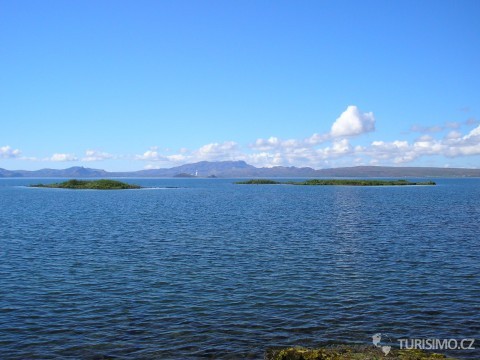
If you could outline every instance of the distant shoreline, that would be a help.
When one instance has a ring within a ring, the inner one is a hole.
[[[287,167],[283,166],[267,167],[256,167],[243,161],[225,161],[213,162],[203,161],[200,162],[182,165],[170,168],[153,169],[133,171],[120,171],[112,172],[99,169],[87,168],[79,166],[61,169],[19,170],[7,170],[0,167],[0,178],[172,178],[176,177],[203,178],[215,177],[222,178],[480,178],[480,169],[468,168],[411,167],[373,166],[361,166],[318,169],[307,167]]]

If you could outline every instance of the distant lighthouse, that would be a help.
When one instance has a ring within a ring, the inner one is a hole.
[[[195,171],[195,175],[197,178],[198,174],[198,170]]]

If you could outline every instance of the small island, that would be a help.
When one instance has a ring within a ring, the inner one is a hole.
[[[436,185],[436,183],[432,181],[420,182],[412,182],[405,180],[387,180],[353,179],[314,179],[303,181],[296,182],[294,181],[282,182],[266,179],[251,179],[251,180],[236,182],[236,184],[259,185],[277,185],[281,184],[286,185],[308,185],[312,186],[335,185],[362,186],[393,186],[416,185]]]
[[[40,184],[30,185],[30,187],[43,188],[75,189],[81,189],[104,190],[112,190],[135,189],[140,189],[140,186],[126,183],[114,180],[105,179],[97,180],[79,180],[73,179],[60,183],[44,184]]]

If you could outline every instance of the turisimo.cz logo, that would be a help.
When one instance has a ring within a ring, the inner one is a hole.
[[[399,339],[400,349],[409,349],[432,350],[471,350],[475,349],[474,344],[476,340],[472,338],[458,339],[445,339],[430,338],[426,339]]]
[[[475,339],[471,338],[457,339],[440,339],[436,338],[420,339],[407,339],[398,339],[400,349],[432,350],[474,350]],[[385,344],[391,344],[393,343],[389,337],[385,334],[377,333],[372,336],[372,342],[376,347],[381,349],[386,356],[391,352],[392,347]]]
[[[377,333],[372,336],[372,341],[374,345],[375,346],[381,349],[385,356],[391,351],[391,346],[383,345],[382,342],[382,336],[385,337],[385,335],[380,333]]]

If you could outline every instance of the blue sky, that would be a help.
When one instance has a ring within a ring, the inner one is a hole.
[[[0,1],[0,167],[10,169],[62,168],[76,166],[121,170],[166,167],[202,160],[244,160],[257,166],[293,165],[319,168],[360,165],[480,167],[480,1],[100,1]]]

